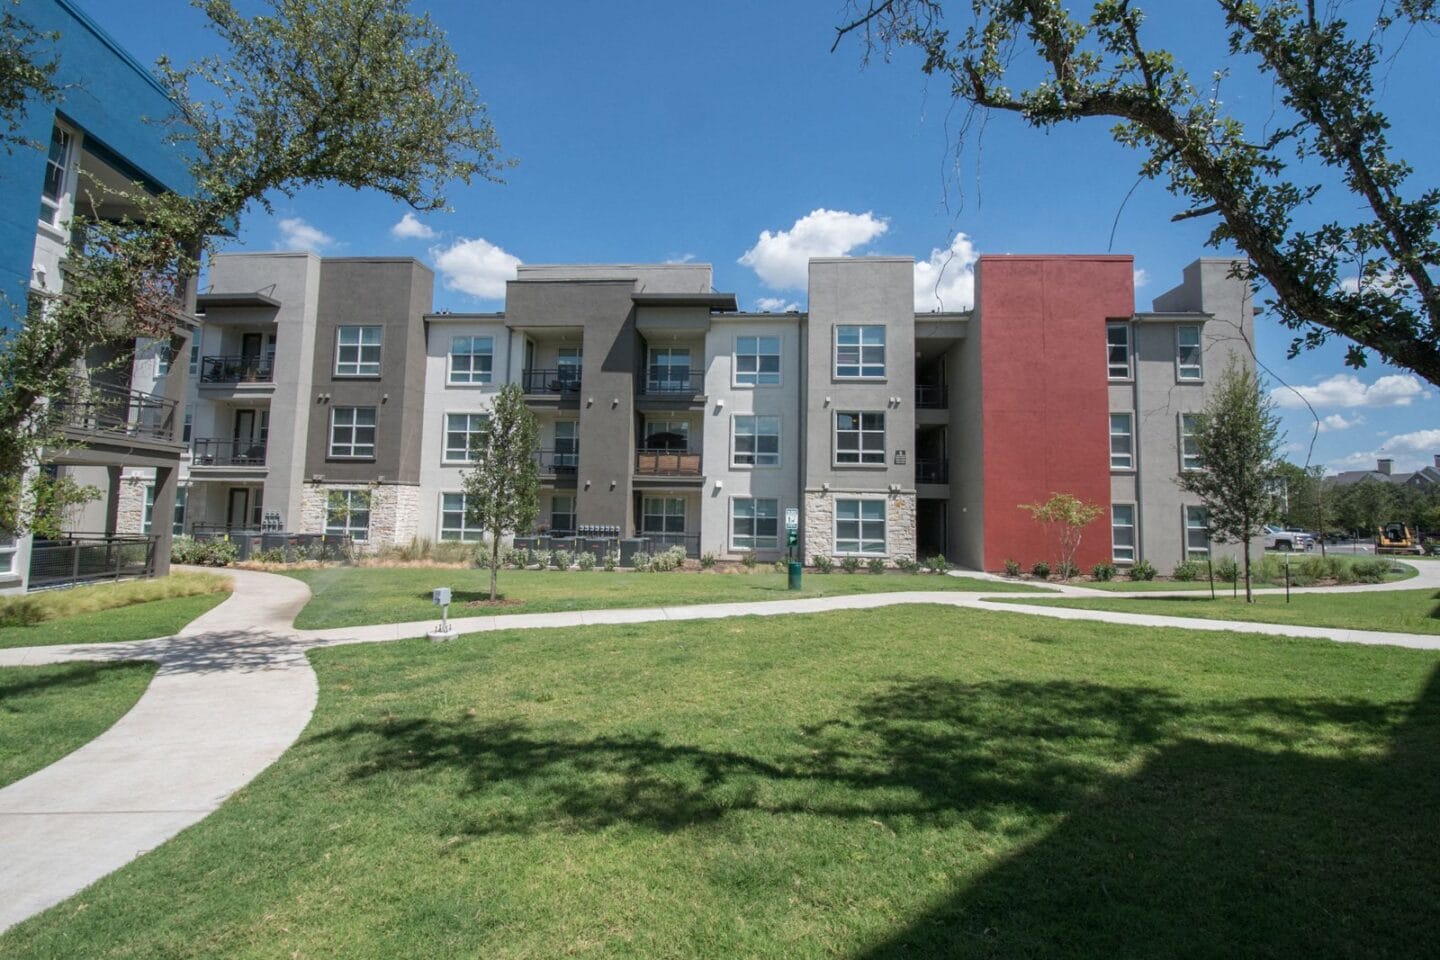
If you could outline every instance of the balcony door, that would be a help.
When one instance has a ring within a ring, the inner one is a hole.
[[[250,490],[246,488],[230,488],[228,494],[228,505],[226,521],[227,529],[241,529],[246,527],[249,521],[250,505]]]

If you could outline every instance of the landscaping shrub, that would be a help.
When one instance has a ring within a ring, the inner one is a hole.
[[[1108,582],[1114,579],[1117,568],[1113,563],[1105,562],[1098,562],[1091,567],[1091,576],[1097,581],[1104,582]]]
[[[880,575],[885,572],[885,559],[878,557],[871,557],[866,564],[867,568],[871,574]]]
[[[535,548],[528,548],[526,555],[526,565],[544,567],[549,561],[548,553],[544,553]]]
[[[772,566],[773,571],[777,574],[788,574],[788,566],[786,561],[782,560],[776,560]]]
[[[922,567],[918,560],[907,556],[902,556],[896,560],[896,566],[903,572],[914,575],[919,573]]]
[[[606,572],[614,572],[618,566],[619,560],[619,553],[613,550],[606,553],[603,559],[603,567]]]
[[[264,550],[255,555],[254,559],[260,562],[265,563],[282,564],[286,562],[286,553],[284,548],[271,548],[273,549]]]
[[[1004,574],[1008,577],[1020,577],[1022,569],[1020,563],[1016,560],[1008,558],[1004,562]]]
[[[1236,583],[1240,576],[1240,563],[1234,558],[1227,555],[1213,562],[1212,568],[1216,578],[1227,583]]]
[[[926,559],[925,566],[930,573],[937,574],[944,574],[949,568],[948,562],[944,556],[940,554],[935,554]]]
[[[653,562],[651,557],[646,551],[637,551],[632,557],[632,566],[635,571],[640,572],[651,572]]]
[[[842,571],[848,574],[853,574],[857,572],[860,566],[860,558],[853,556],[846,556],[840,560],[840,567]]]
[[[577,554],[576,563],[580,571],[593,571],[597,564],[596,558],[594,552],[584,551]]]
[[[1393,562],[1387,558],[1378,557],[1362,558],[1354,560],[1351,565],[1356,581],[1362,583],[1378,583],[1383,582],[1385,578],[1394,568]]]
[[[477,543],[451,540],[438,542],[432,546],[429,558],[438,563],[469,563],[473,557],[480,556],[484,558],[483,565],[488,568],[490,556],[489,545],[483,542]]]
[[[1252,583],[1266,583],[1283,585],[1285,576],[1283,559],[1279,555],[1265,554],[1252,561],[1251,570]]]
[[[1060,561],[1056,567],[1056,574],[1060,579],[1065,580],[1073,579],[1078,576],[1080,572],[1078,566],[1072,562],[1068,561]]]
[[[17,627],[31,626],[47,619],[47,613],[37,597],[26,596],[22,595],[0,601],[0,627]]]
[[[550,560],[551,564],[557,569],[562,570],[567,570],[571,567],[572,561],[572,557],[570,552],[565,550],[556,550],[551,553]]]
[[[817,573],[826,574],[831,573],[834,567],[834,563],[828,556],[821,554],[817,554],[812,557],[812,563]]]
[[[667,572],[682,569],[686,556],[684,548],[679,546],[672,546],[652,558],[650,567],[652,571],[661,572]]]
[[[757,558],[753,550],[745,552],[742,556],[741,561],[747,571],[753,572],[757,564]]]
[[[1343,585],[1348,585],[1356,582],[1356,576],[1352,565],[1347,563],[1338,564],[1335,573],[1335,578],[1338,584]]]
[[[1197,561],[1187,560],[1175,565],[1171,575],[1174,580],[1182,582],[1191,582],[1201,578],[1204,572]]]
[[[704,552],[700,558],[700,566],[704,569],[710,569],[714,567],[717,561],[716,555],[712,552]]]
[[[1048,579],[1051,571],[1050,565],[1045,561],[1037,561],[1031,568],[1032,575],[1041,579]]]
[[[1130,572],[1130,579],[1137,581],[1152,581],[1156,575],[1156,568],[1147,560],[1142,560],[1132,565]]]

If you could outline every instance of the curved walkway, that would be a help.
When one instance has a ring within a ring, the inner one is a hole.
[[[129,643],[64,645],[0,650],[0,667],[85,661],[150,660],[160,664],[151,685],[132,709],[104,734],[48,767],[0,790],[0,931],[71,896],[203,818],[282,755],[301,736],[317,701],[317,680],[305,654],[310,648],[417,637],[434,626],[434,621],[308,631],[294,630],[293,619],[309,598],[309,588],[298,579],[235,569],[233,595],[172,637]],[[1008,603],[1004,607],[986,601],[993,593],[939,591],[854,595],[829,598],[461,618],[450,622],[460,633],[870,609],[901,604],[929,604],[1141,626],[1292,636],[1440,650],[1440,636],[1167,617]],[[1326,590],[1440,589],[1440,563],[1419,565],[1420,576],[1396,583]],[[1117,597],[1126,595],[1071,587],[1060,594]]]

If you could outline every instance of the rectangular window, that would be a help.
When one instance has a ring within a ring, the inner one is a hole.
[[[471,413],[446,414],[445,443],[443,461],[449,463],[471,463],[476,459],[474,453],[484,441],[488,430],[489,415],[485,414]]]
[[[1132,369],[1131,334],[1130,325],[1126,323],[1109,323],[1106,328],[1107,338],[1108,372],[1109,379],[1129,379],[1133,376]]]
[[[183,535],[185,520],[188,498],[188,487],[180,485],[177,489],[172,521],[172,535],[177,536]]]
[[[147,536],[151,534],[153,525],[153,515],[156,492],[156,488],[153,484],[145,487],[145,496],[142,515],[141,533]]]
[[[330,491],[327,500],[327,515],[325,533],[333,535],[344,535],[361,542],[369,540],[370,506],[370,492],[363,490]]]
[[[189,362],[189,374],[193,377],[198,375],[200,355],[200,344],[197,342],[192,342],[190,349]]]
[[[743,336],[737,338],[734,362],[734,381],[736,385],[770,386],[781,384],[781,373],[780,338],[776,336]]]
[[[1115,563],[1133,563],[1135,559],[1136,538],[1135,533],[1135,504],[1113,504],[1112,509],[1112,558]]]
[[[1197,420],[1197,414],[1179,414],[1179,433],[1182,471],[1201,470],[1204,466],[1195,435]]]
[[[53,129],[46,161],[39,217],[41,221],[52,226],[58,225],[60,210],[66,191],[66,180],[72,143],[71,134],[57,125]]]
[[[837,499],[835,501],[835,545],[837,554],[849,554],[886,555],[886,501],[878,499]]]
[[[835,328],[834,361],[834,375],[838,378],[885,378],[885,327],[881,325],[840,325]]]
[[[561,384],[570,385],[578,385],[581,381],[583,358],[582,347],[560,347],[557,354],[557,378]]]
[[[177,537],[183,534],[184,528],[186,504],[188,493],[188,487],[181,486],[176,489],[176,496],[172,516],[172,534]],[[156,486],[152,484],[146,487],[142,519],[142,535],[151,535],[153,528],[153,517],[156,492]],[[3,562],[0,562],[0,571],[3,571]]]
[[[1134,469],[1133,440],[1133,421],[1131,413],[1111,413],[1110,418],[1110,462],[1112,469]]]
[[[376,433],[376,407],[337,407],[332,410],[329,457],[341,458],[373,459],[375,455]]]
[[[380,364],[382,327],[378,326],[339,326],[337,333],[337,346],[334,372],[336,376],[380,376]]]
[[[1201,327],[1197,325],[1182,325],[1176,327],[1176,375],[1178,380],[1196,381],[1203,380],[1201,334]]]
[[[576,527],[576,498],[572,496],[557,496],[551,498],[550,527],[552,534],[574,534]]]
[[[448,382],[452,384],[487,384],[492,381],[493,363],[493,338],[489,336],[452,337],[449,358]]]
[[[10,574],[14,572],[14,558],[18,549],[16,537],[8,531],[0,530],[0,575]]]
[[[689,435],[690,425],[688,421],[680,420],[654,420],[646,419],[644,431],[643,449],[653,451],[680,451],[685,452],[689,450]]]
[[[685,533],[686,507],[684,498],[660,497],[645,497],[642,502],[642,532],[646,534],[681,534]]]
[[[652,348],[650,352],[646,386],[647,392],[658,393],[676,393],[693,392],[691,381],[691,352],[689,348]]]
[[[562,468],[572,471],[578,467],[578,453],[579,445],[577,421],[556,421],[555,426],[554,466],[558,469]]]
[[[731,523],[731,550],[742,551],[779,548],[778,499],[750,498],[734,498],[732,502]]]
[[[464,541],[479,541],[483,539],[482,529],[467,524],[465,493],[442,493],[441,498],[441,517],[439,535],[439,540]]]
[[[193,413],[187,406],[184,413],[182,433],[182,442],[186,444],[190,443],[192,437],[193,425]]]
[[[835,414],[835,464],[875,464],[882,465],[886,462],[885,445],[885,414],[881,412],[856,412],[840,411]]]
[[[1210,538],[1208,528],[1208,514],[1204,507],[1186,506],[1184,510],[1185,529],[1186,559],[1206,560],[1210,554]]]
[[[775,416],[736,415],[732,418],[733,432],[732,466],[778,466],[780,462],[780,418]]]
[[[173,356],[173,348],[170,343],[166,342],[156,344],[156,355],[157,361],[156,376],[166,376],[170,368]]]

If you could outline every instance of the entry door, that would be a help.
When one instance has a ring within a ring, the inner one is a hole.
[[[227,527],[234,529],[245,528],[249,522],[249,502],[250,491],[246,488],[230,488],[229,493],[227,516]]]
[[[255,361],[260,358],[263,339],[261,333],[243,333],[241,354],[248,361]]]

